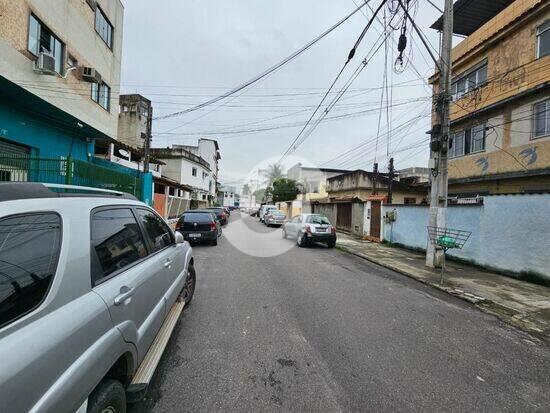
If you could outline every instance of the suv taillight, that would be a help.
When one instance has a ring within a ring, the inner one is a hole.
[[[217,226],[215,222],[211,222],[210,225],[210,230],[212,231],[216,230]]]
[[[182,226],[182,224],[180,220],[178,220],[177,224],[176,222],[175,230],[180,230]]]
[[[332,226],[331,229],[331,233],[332,235],[336,235],[336,230],[334,226]]]
[[[311,234],[312,233],[311,226],[306,224],[304,227],[305,232],[309,234]]]

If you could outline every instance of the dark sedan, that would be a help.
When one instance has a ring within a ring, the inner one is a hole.
[[[228,216],[229,216],[223,207],[214,207],[212,208],[206,208],[205,210],[215,213],[216,215],[217,220],[219,221],[221,225],[226,225],[228,222]]]
[[[181,216],[176,225],[176,231],[178,231],[185,237],[183,238],[191,243],[207,242],[213,245],[217,245],[218,238],[221,234],[221,227],[213,211],[201,210],[190,210],[192,211],[187,211]]]

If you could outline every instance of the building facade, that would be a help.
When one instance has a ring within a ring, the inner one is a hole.
[[[133,94],[129,95],[120,95],[119,100],[118,129],[118,141],[135,148],[143,149],[145,144],[147,133],[147,122],[149,111],[152,111],[151,101],[143,96],[138,94]]]
[[[188,186],[192,188],[191,197],[193,200],[200,201],[202,206],[210,205],[216,200],[209,195],[216,192],[215,183],[210,165],[205,159],[189,151],[182,146],[178,145],[174,145],[169,148],[151,148],[151,155],[160,160],[165,164],[162,168],[163,175],[175,181]]]
[[[209,172],[208,186],[209,188],[207,198],[210,203],[217,199],[217,186],[219,174],[219,161],[221,158],[219,146],[216,140],[200,138],[196,146],[188,145],[173,145],[172,148],[182,148],[200,157],[208,163],[210,171]]]
[[[41,157],[71,157],[82,160],[89,160],[94,153],[95,140],[111,140],[117,136],[118,115],[117,90],[120,83],[120,70],[122,46],[123,6],[119,0],[76,1],[72,0],[0,0],[0,153],[28,154]]]
[[[449,138],[449,195],[470,196],[489,194],[524,193],[550,191],[550,2],[541,0],[507,0],[503,1],[481,0],[475,1],[459,0],[454,4],[455,16],[454,32],[467,37],[452,50],[453,68],[451,114],[451,134]],[[437,75],[431,78],[434,90],[434,103],[439,92]],[[440,30],[440,20],[431,27]]]
[[[335,176],[350,172],[349,170],[343,170],[326,168],[304,167],[300,162],[287,170],[287,178],[296,181],[300,187],[302,193],[298,195],[298,199],[306,201],[310,200],[326,198],[327,196],[326,187],[327,183],[327,179]]]

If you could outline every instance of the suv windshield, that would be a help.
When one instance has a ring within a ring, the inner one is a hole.
[[[311,215],[307,217],[306,221],[307,223],[325,225],[330,225],[330,222],[327,217],[326,217],[322,215]]]
[[[212,214],[207,212],[202,212],[198,213],[185,213],[183,216],[183,221],[186,222],[198,222],[203,223],[210,222],[214,219],[213,218]]]

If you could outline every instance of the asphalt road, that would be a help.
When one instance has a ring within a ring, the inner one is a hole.
[[[234,213],[217,247],[201,246],[194,247],[197,273],[197,288],[192,305],[184,311],[150,386],[146,400],[132,408],[132,412],[222,411],[550,411],[550,350],[548,346],[457,299],[398,274],[337,250],[319,246],[302,249],[295,246],[293,240],[283,240],[278,229],[268,229],[252,218]],[[283,255],[258,257],[244,253],[243,238],[263,251],[270,251],[264,240],[288,249]]]

